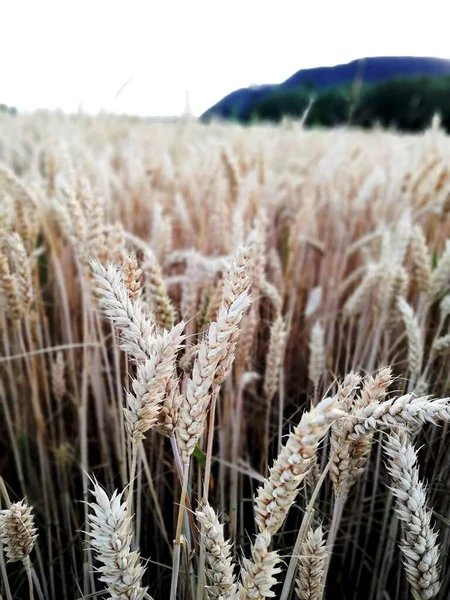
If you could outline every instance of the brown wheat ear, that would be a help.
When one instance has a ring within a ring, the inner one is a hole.
[[[29,556],[34,546],[37,535],[37,530],[34,526],[34,520],[31,507],[27,504],[25,500],[14,503],[7,509],[0,511],[0,533],[6,555],[10,562],[22,561],[25,565],[29,564]]]

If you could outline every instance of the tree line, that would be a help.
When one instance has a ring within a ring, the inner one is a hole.
[[[450,77],[436,79],[423,77],[397,78],[378,84],[363,85],[356,81],[354,85],[347,85],[319,91],[312,86],[304,86],[294,89],[279,89],[254,102],[248,118],[239,119],[243,122],[258,122],[262,121],[279,122],[285,117],[303,118],[306,125],[328,127],[348,124],[368,128],[378,125],[403,131],[420,131],[427,127],[435,113],[440,114],[442,126],[450,132]]]

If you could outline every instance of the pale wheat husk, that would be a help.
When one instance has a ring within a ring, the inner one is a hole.
[[[322,597],[323,589],[322,579],[327,558],[327,552],[321,525],[314,530],[309,529],[301,546],[301,550],[299,560],[299,570],[296,582],[296,591],[297,597],[301,600],[318,600]]]
[[[130,549],[133,535],[132,518],[128,513],[128,504],[122,501],[122,495],[115,491],[110,498],[95,481],[92,492],[96,501],[89,504],[92,511],[89,515],[90,527],[90,544],[96,555],[96,560],[102,564],[98,569],[100,581],[106,584],[105,590],[111,599],[123,600],[126,598],[132,600],[142,600],[146,596],[147,588],[140,586],[145,570],[141,564],[139,553]]]
[[[32,509],[25,500],[10,504],[12,505],[8,509],[0,510],[0,534],[6,555],[9,562],[26,561],[34,546],[37,538],[37,530],[34,525],[34,518],[32,513]]]
[[[335,420],[342,417],[346,414],[340,409],[336,397],[329,397],[324,399],[315,407],[304,414],[299,423],[290,434],[288,439],[270,470],[270,475],[258,489],[255,501],[255,519],[260,532],[267,531],[272,535],[280,529],[298,493],[300,485],[313,462],[320,442],[325,435],[330,424]]]
[[[391,489],[396,499],[395,510],[404,527],[404,532],[400,546],[402,553],[407,578],[411,586],[411,590],[415,600],[427,600],[436,597],[441,586],[439,565],[440,551],[437,541],[437,534],[431,525],[432,512],[427,507],[426,486],[419,480],[419,471],[417,465],[417,454],[405,430],[398,429],[387,436],[384,446],[388,459],[388,470],[392,480]]]
[[[330,477],[332,481],[336,495],[340,495],[344,487],[344,498],[363,470],[370,453],[373,435],[371,431],[361,435],[350,441],[348,437],[348,432],[354,424],[353,414],[370,405],[375,405],[384,399],[388,388],[392,381],[392,376],[390,368],[385,368],[380,370],[374,378],[370,376],[365,379],[360,394],[353,399],[353,394],[359,381],[354,375],[348,376],[338,394],[344,397],[343,401],[350,416],[333,424],[330,437],[331,453],[331,460]]]
[[[201,531],[203,536],[205,536],[206,557],[207,567],[206,572],[208,585],[207,592],[209,598],[222,598],[222,600],[233,597],[236,593],[237,589],[234,573],[234,567],[231,555],[231,543],[225,540],[223,526],[211,506],[207,504],[199,509],[196,513],[197,518],[201,525]]]

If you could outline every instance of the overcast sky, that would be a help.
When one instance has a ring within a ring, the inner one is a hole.
[[[364,56],[387,55],[405,55],[450,57],[450,39],[448,33],[448,11],[444,0],[417,2],[398,0],[381,1],[347,0],[238,0],[159,0],[108,0],[2,0],[0,4],[0,103],[12,104],[23,110],[58,107],[73,112],[81,105],[85,111],[96,112],[102,109],[148,115],[173,115],[182,113],[185,103],[185,91],[188,90],[192,112],[197,115],[235,88],[253,84],[279,82],[301,68],[336,64]]]

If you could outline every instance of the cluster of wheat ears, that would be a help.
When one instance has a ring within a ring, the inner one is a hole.
[[[297,122],[275,127],[204,126],[186,118],[170,125],[123,117],[36,113],[22,116],[0,115],[0,595],[4,599],[74,600],[87,598],[221,600],[280,598],[389,600],[447,598],[450,593],[450,466],[448,456],[450,336],[450,139],[440,129],[438,118],[421,136],[406,136],[380,131],[307,131]]]

